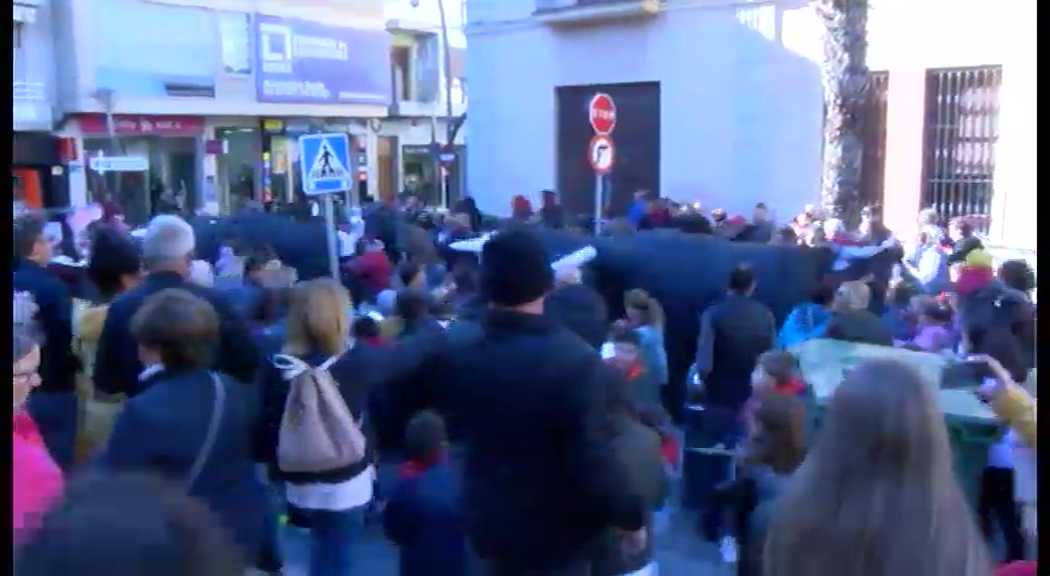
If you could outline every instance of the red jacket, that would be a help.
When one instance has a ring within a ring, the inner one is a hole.
[[[353,271],[360,276],[366,285],[377,292],[390,288],[391,277],[394,271],[394,267],[385,253],[381,251],[373,251],[365,253],[351,261],[350,266]]]
[[[23,530],[39,527],[39,516],[48,510],[52,504],[61,496],[64,486],[62,472],[50,456],[36,425],[27,413],[20,411],[13,416],[13,447],[12,454],[13,496],[12,500],[13,514],[13,526],[16,542],[24,538]]]

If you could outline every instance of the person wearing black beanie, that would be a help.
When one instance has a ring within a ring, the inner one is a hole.
[[[482,250],[480,285],[481,292],[490,304],[500,307],[515,307],[540,300],[553,289],[554,277],[550,261],[550,254],[540,239],[527,229],[513,229],[494,235],[484,246]]]
[[[91,251],[87,266],[87,276],[99,294],[101,302],[108,302],[123,292],[137,285],[140,278],[142,267],[141,251],[137,242],[129,235],[113,228],[103,227],[97,230],[92,240]]]
[[[467,535],[480,561],[480,574],[527,574],[591,575],[594,543],[608,539],[611,530],[621,539],[628,555],[646,550],[652,515],[643,500],[631,489],[625,465],[616,459],[609,419],[610,395],[623,388],[623,374],[603,362],[597,351],[556,318],[544,312],[544,304],[554,285],[553,256],[539,236],[527,228],[508,228],[495,233],[481,245],[480,290],[487,303],[476,321],[456,322],[438,338],[428,335],[406,338],[399,346],[401,372],[388,382],[380,403],[369,412],[382,430],[404,430],[408,417],[422,409],[438,411],[447,423],[452,456],[464,472],[464,505]],[[569,259],[575,261],[593,257],[593,247]]]

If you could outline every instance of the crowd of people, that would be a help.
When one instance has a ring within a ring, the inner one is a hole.
[[[79,573],[206,575],[283,572],[279,527],[286,523],[309,530],[310,576],[355,575],[362,529],[376,519],[399,551],[401,575],[655,575],[658,515],[668,507],[681,462],[679,407],[670,404],[664,305],[636,286],[624,294],[624,318],[618,319],[580,271],[587,257],[555,260],[529,223],[510,222],[480,244],[480,255],[456,251],[456,241],[478,236],[484,217],[470,201],[445,218],[383,205],[366,212],[367,234],[342,260],[342,277],[304,279],[269,246],[226,239],[215,262],[199,260],[195,228],[174,214],[156,216],[137,240],[121,226],[93,225],[84,260],[85,281],[74,287],[49,269],[53,248],[42,221],[28,214],[14,221],[13,454],[15,572],[27,576]],[[697,390],[724,440],[736,451],[736,475],[717,488],[705,536],[733,538],[737,574],[774,576],[1035,574],[1035,488],[1034,313],[1031,271],[1016,262],[995,270],[988,254],[962,231],[935,237],[933,223],[923,232],[945,259],[947,283],[928,281],[923,254],[907,256],[886,305],[874,308],[869,280],[815,286],[812,302],[801,302],[782,325],[754,295],[756,276],[744,266],[731,272],[725,296],[702,311],[696,352]],[[818,337],[960,355],[979,368],[978,394],[1003,422],[1004,438],[989,450],[976,517],[957,480],[943,415],[918,369],[897,360],[868,361],[847,374],[825,407],[822,427],[810,439],[805,426],[813,392],[788,349]],[[666,225],[753,242],[834,242],[852,246],[839,222],[810,214],[779,230],[759,204],[751,221],[649,199],[643,192],[616,234]],[[565,227],[555,197],[537,213],[519,197],[513,219]],[[890,238],[872,211],[865,216],[864,244],[881,244]],[[1002,532],[1006,553],[991,545]]]

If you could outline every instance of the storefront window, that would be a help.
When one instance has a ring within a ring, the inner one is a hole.
[[[219,159],[220,178],[223,188],[228,194],[222,203],[226,212],[235,212],[244,207],[246,203],[257,198],[256,180],[259,163],[262,157],[259,131],[252,128],[221,128],[216,131],[217,136],[223,143],[223,153]]]
[[[232,74],[251,74],[251,36],[250,17],[247,13],[235,12],[218,12],[219,23],[222,46],[222,55],[224,72]]]
[[[100,172],[87,169],[88,198],[90,202],[112,201],[118,203],[125,212],[126,218],[130,223],[141,224],[157,213],[165,211],[191,212],[198,204],[198,162],[197,137],[143,137],[120,137],[115,141],[108,138],[87,138],[84,142],[84,150],[90,167],[90,158],[101,156],[131,156],[147,159],[147,171]]]

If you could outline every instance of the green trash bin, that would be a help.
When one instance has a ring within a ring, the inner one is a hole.
[[[966,496],[976,510],[978,500],[981,474],[987,463],[988,448],[1002,437],[1002,426],[989,407],[980,401],[972,390],[954,389],[938,391],[938,400],[945,415],[945,419],[953,454],[954,469]]]

